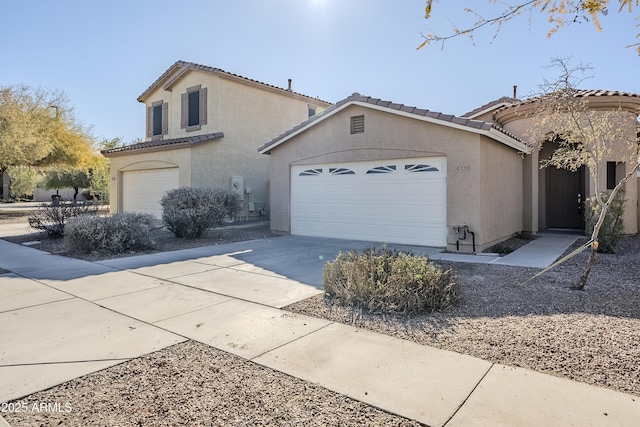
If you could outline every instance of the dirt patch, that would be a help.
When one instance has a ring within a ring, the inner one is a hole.
[[[536,236],[527,234],[518,234],[485,250],[484,253],[497,253],[501,255],[506,255],[524,246],[529,243],[533,240],[535,240]]]

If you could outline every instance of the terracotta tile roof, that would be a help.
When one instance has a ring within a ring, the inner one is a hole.
[[[131,151],[160,148],[158,147],[172,146],[169,148],[175,148],[179,146],[189,146],[225,137],[223,132],[219,132],[214,133],[198,135],[169,139],[162,139],[147,141],[135,144],[123,146],[101,151],[102,154],[108,157],[111,154],[125,153]]]
[[[461,117],[472,117],[477,114],[485,111],[490,109],[494,107],[502,106],[505,104],[513,104],[519,101],[518,99],[510,97],[505,96],[498,99],[485,104],[477,108],[462,115]]]
[[[289,90],[265,83],[236,74],[225,71],[221,69],[190,62],[179,60],[168,69],[153,83],[136,99],[140,102],[145,102],[146,98],[154,91],[166,83],[171,84],[174,80],[170,78],[176,75],[180,76],[185,72],[191,70],[196,70],[214,74],[230,76],[253,84],[257,84],[266,88],[274,89],[285,94],[292,94],[306,98],[325,105],[331,105],[330,102]]]
[[[618,96],[632,98],[635,100],[633,101],[640,103],[640,94],[636,94],[628,92],[619,91],[601,90],[575,90],[573,97],[577,98],[592,97],[597,97]],[[524,100],[520,100],[514,103],[513,106],[517,105],[521,105],[534,103],[549,96],[553,96],[553,92],[549,94],[545,94],[538,96],[532,97]],[[510,108],[506,106],[505,108]]]
[[[396,110],[410,115],[421,116],[436,120],[450,123],[461,126],[484,131],[494,130],[520,143],[525,144],[521,139],[498,126],[492,123],[455,116],[442,113],[396,103],[366,96],[356,93],[331,106],[319,114],[311,117],[305,121],[294,127],[258,148],[259,152],[264,153],[273,148],[284,140],[300,131],[337,110],[342,109],[346,104],[358,102],[385,108],[385,109]]]
[[[548,95],[541,95],[522,100],[510,97],[502,97],[488,103],[462,115],[462,117],[473,117],[473,116],[486,111],[490,111],[494,106],[496,111],[506,109],[512,106],[528,104],[533,103]],[[628,92],[604,90],[576,90],[574,97],[591,97],[620,96],[634,98],[640,98],[640,95]]]

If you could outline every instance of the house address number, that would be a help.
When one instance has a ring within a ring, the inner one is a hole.
[[[457,165],[456,168],[456,172],[465,173],[471,172],[470,171],[470,165]]]

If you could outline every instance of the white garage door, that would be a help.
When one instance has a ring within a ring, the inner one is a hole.
[[[178,168],[172,168],[170,169],[159,169],[139,171],[129,171],[123,173],[122,192],[123,212],[133,212],[148,213],[157,218],[161,218],[162,210],[160,205],[160,201],[165,192],[171,189],[178,188],[179,182]]]
[[[446,220],[446,157],[430,157],[396,160],[292,166],[291,174],[291,233],[295,235],[316,236],[441,247],[446,246],[447,231]]]

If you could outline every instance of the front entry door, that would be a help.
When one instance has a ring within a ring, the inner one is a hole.
[[[584,193],[584,166],[575,172],[564,169],[558,169],[554,167],[550,167],[546,169],[547,211],[547,228],[559,228],[580,229],[584,229],[584,213],[583,209]]]

